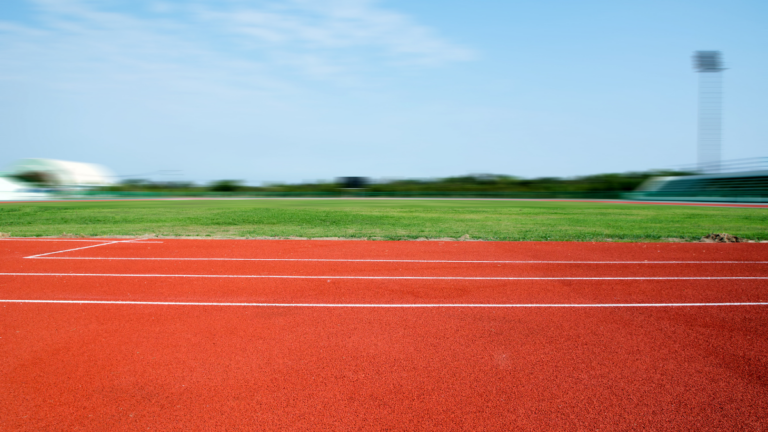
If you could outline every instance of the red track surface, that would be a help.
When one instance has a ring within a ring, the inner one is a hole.
[[[0,301],[0,316],[0,430],[360,430],[512,430],[766,430],[768,422],[768,245],[571,243],[291,241],[163,240],[147,242],[0,240]],[[170,304],[55,303],[68,300],[108,302],[165,302]],[[240,306],[174,303],[245,303]],[[306,306],[256,306],[263,303]],[[693,303],[726,305],[668,306]]]

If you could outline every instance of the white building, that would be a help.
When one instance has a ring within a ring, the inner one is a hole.
[[[32,188],[27,185],[9,178],[0,177],[0,201],[22,201],[46,199],[49,198],[49,194]]]
[[[47,159],[36,158],[20,160],[10,166],[7,172],[9,176],[54,187],[75,188],[79,189],[98,186],[105,186],[114,184],[114,176],[105,168],[94,164]]]

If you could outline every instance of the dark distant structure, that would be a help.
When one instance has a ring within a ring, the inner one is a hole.
[[[721,53],[717,51],[698,51],[693,55],[694,67],[699,74],[699,107],[698,130],[698,171],[702,173],[720,173],[722,122],[721,114],[722,100],[722,78],[721,73],[724,69],[722,64]]]
[[[368,178],[364,177],[341,177],[337,179],[337,182],[342,188],[355,189],[365,188],[369,183]]]

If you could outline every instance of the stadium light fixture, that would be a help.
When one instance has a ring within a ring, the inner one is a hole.
[[[698,130],[698,170],[703,173],[716,173],[720,171],[722,130],[722,80],[721,73],[724,69],[720,51],[696,51],[693,57],[694,67],[699,74],[699,107]]]

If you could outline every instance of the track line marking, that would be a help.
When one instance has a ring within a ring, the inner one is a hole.
[[[115,241],[113,240],[108,240],[86,239],[60,239],[38,238],[0,238],[0,241],[28,241],[41,242],[45,241],[54,242],[95,242],[110,243]],[[160,241],[156,241],[134,240],[133,243],[152,243],[161,244],[165,242]]]
[[[750,277],[746,276],[742,277],[737,276],[731,277],[462,277],[440,276],[329,276],[307,275],[233,275],[185,274],[98,274],[76,273],[0,273],[0,276],[61,276],[84,277],[156,277],[179,278],[267,278],[290,279],[353,279],[376,280],[768,280],[768,276]]]
[[[39,242],[43,241],[62,242],[101,242],[106,243],[114,240],[107,240],[85,239],[55,239],[39,238],[41,239],[33,238],[1,238],[0,241],[35,241]]]
[[[68,252],[86,249],[104,246],[121,243],[136,243],[137,241],[133,239],[129,240],[115,241],[110,242],[76,248],[45,253],[31,256],[23,257],[26,258],[41,258],[53,254]]]
[[[45,259],[78,260],[148,260],[155,261],[159,260],[182,261],[275,261],[298,262],[374,262],[417,263],[493,263],[516,264],[768,264],[768,261],[555,261],[533,260],[528,261],[522,260],[435,260],[379,259],[338,259],[264,258],[188,258],[148,257],[144,258],[140,257],[53,257],[37,255],[24,258]]]
[[[118,305],[158,305],[181,306],[239,306],[262,307],[313,307],[336,308],[600,308],[623,307],[659,307],[724,306],[768,306],[768,302],[709,303],[663,303],[609,304],[331,304],[299,303],[227,303],[205,302],[164,302],[142,301],[104,301],[82,300],[38,300],[0,299],[0,303],[31,303],[54,304],[95,304]]]

